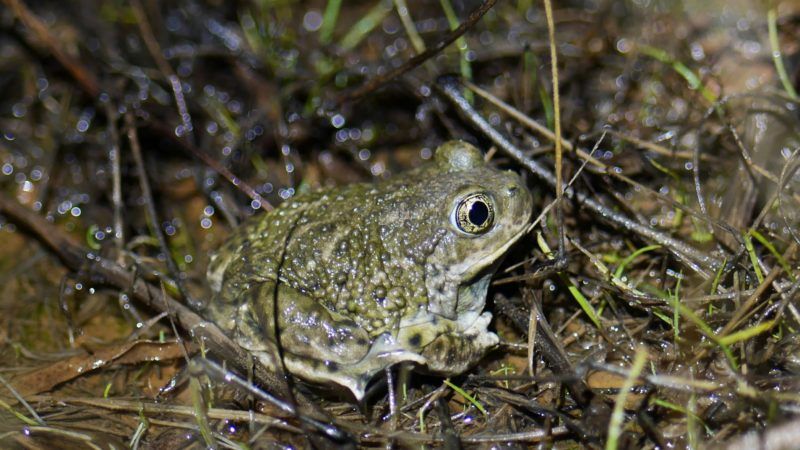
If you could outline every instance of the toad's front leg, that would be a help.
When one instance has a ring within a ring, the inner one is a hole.
[[[401,341],[418,353],[425,359],[425,365],[430,372],[445,375],[463,372],[484,356],[487,351],[499,343],[499,337],[487,329],[491,319],[491,314],[487,312],[480,314],[473,312],[455,321],[432,315],[425,320],[402,328],[399,334]],[[463,323],[468,323],[465,329]]]
[[[270,339],[274,340],[275,315],[279,318],[279,341],[283,351],[285,364],[289,372],[308,381],[323,383],[333,382],[349,389],[358,401],[363,398],[367,384],[376,373],[393,364],[403,361],[423,362],[420,356],[403,348],[387,332],[373,338],[353,320],[328,309],[314,299],[285,284],[279,284],[276,293],[274,283],[264,283],[259,289],[260,320]],[[274,302],[275,297],[279,299],[277,309]]]

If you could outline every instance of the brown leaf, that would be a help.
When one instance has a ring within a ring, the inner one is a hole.
[[[72,356],[32,371],[13,380],[13,384],[19,393],[24,396],[36,394],[50,390],[62,383],[69,381],[89,372],[116,364],[137,364],[142,362],[167,361],[183,357],[182,344],[177,342],[162,343],[141,340],[131,342],[125,342],[102,348],[90,354]],[[187,349],[190,354],[195,351],[190,344]]]
[[[586,381],[588,386],[592,389],[617,390],[621,389],[625,381],[625,377],[620,375],[603,371],[597,371],[589,374]],[[629,410],[636,409],[644,398],[644,395],[630,391],[626,401],[625,408]]]

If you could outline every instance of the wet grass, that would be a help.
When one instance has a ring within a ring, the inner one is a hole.
[[[552,7],[559,98],[554,100],[547,18],[543,4],[527,1],[498,2],[482,15],[479,1],[405,1],[98,2],[29,2],[2,0],[0,14],[0,244],[0,448],[267,448],[276,444],[306,447],[348,438],[359,447],[551,446],[558,448],[746,448],[746,436],[800,435],[798,261],[800,123],[797,100],[800,10],[791,2],[622,2],[556,2]],[[467,373],[445,380],[400,367],[380,376],[364,405],[294,383],[296,397],[273,401],[280,385],[247,385],[253,376],[214,356],[215,343],[186,331],[172,312],[142,301],[140,288],[52,246],[54,241],[90,250],[157,294],[191,307],[209,297],[204,274],[209,255],[241,221],[305,190],[387,177],[426,162],[439,142],[453,138],[469,139],[487,151],[492,163],[523,174],[543,216],[503,262],[488,297],[501,345]],[[436,85],[441,74],[457,74],[469,104],[529,160],[551,168],[562,165],[563,185],[709,258],[683,258],[686,252],[607,221],[569,196],[559,206],[555,190],[489,136],[480,133]],[[13,202],[43,221],[25,223],[7,207]],[[563,229],[566,260],[557,259]]]

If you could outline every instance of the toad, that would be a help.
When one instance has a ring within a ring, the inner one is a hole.
[[[375,374],[398,362],[412,362],[425,371],[446,376],[462,373],[499,342],[498,336],[487,328],[492,315],[484,310],[489,281],[506,251],[525,233],[532,211],[532,196],[517,174],[489,166],[478,149],[460,140],[441,144],[431,162],[414,170],[381,181],[351,185],[300,194],[270,212],[243,223],[212,257],[207,276],[214,295],[204,314],[269,367],[275,367],[275,327],[285,366],[291,374],[309,382],[347,387],[358,401],[364,397],[366,385]]]

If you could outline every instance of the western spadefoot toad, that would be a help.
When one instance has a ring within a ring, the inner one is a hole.
[[[380,182],[351,185],[298,195],[271,212],[245,222],[213,256],[207,276],[215,296],[204,314],[269,367],[276,367],[273,361],[276,323],[286,368],[293,374],[308,381],[325,384],[335,383],[349,389],[358,400],[363,398],[367,382],[378,372],[393,364],[407,360],[434,374],[450,375],[463,372],[499,342],[497,335],[487,329],[492,314],[483,311],[489,281],[505,251],[523,234],[531,214],[533,199],[517,174],[487,166],[479,150],[463,141],[451,141],[440,146],[429,164]]]

